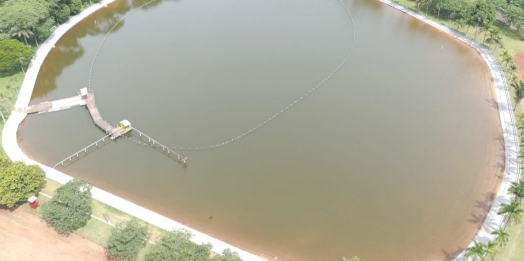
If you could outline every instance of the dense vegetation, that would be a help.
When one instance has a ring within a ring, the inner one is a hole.
[[[80,12],[84,4],[88,4],[92,2],[98,2],[101,0],[10,0],[5,1],[0,1],[1,6],[0,13],[0,40],[15,38],[21,40],[27,45],[31,41],[37,45],[39,41],[43,41],[50,35],[57,25],[68,20],[70,15],[76,14]]]
[[[161,237],[145,256],[145,261],[162,261],[166,260],[179,261],[242,261],[242,260],[237,253],[233,252],[229,249],[225,249],[222,254],[211,257],[211,251],[212,245],[208,244],[198,245],[191,241],[190,242],[191,233],[183,230],[176,230],[168,233]]]
[[[0,158],[0,205],[5,205],[9,208],[20,202],[26,202],[29,197],[32,196],[37,195],[40,187],[44,181],[45,173],[39,166],[33,165],[28,166],[21,162],[12,162],[8,159],[4,158]]]
[[[138,256],[140,249],[146,246],[148,239],[149,241],[150,233],[147,227],[139,224],[136,220],[131,220],[113,228],[110,236],[107,242],[107,248],[108,256],[112,258],[118,258],[118,260],[136,260]]]
[[[416,11],[421,12],[434,17],[438,20],[443,20],[454,26],[456,30],[466,30],[463,32],[467,35],[473,32],[472,38],[476,41],[491,49],[503,67],[509,85],[514,91],[515,103],[519,103],[524,97],[524,83],[517,78],[517,67],[513,60],[512,54],[506,49],[503,34],[507,37],[524,41],[524,0],[414,0]],[[396,0],[400,3],[406,5],[408,0]],[[482,33],[483,37],[479,37]]]
[[[56,194],[50,201],[43,204],[42,207],[42,216],[60,233],[68,233],[72,231],[85,226],[91,217],[91,210],[92,200],[91,193],[92,185],[89,181],[81,179],[75,179],[68,182],[56,190]]]

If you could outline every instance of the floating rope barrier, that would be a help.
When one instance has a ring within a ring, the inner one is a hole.
[[[169,147],[176,150],[196,150],[194,151],[212,149],[225,146],[242,138],[262,127],[291,108],[295,105],[300,102],[323,85],[326,82],[348,61],[353,52],[356,41],[356,29],[353,17],[350,11],[345,4],[341,0],[337,0],[344,8],[348,15],[351,23],[353,27],[353,31],[352,35],[353,41],[348,54],[342,62],[325,78],[314,87],[296,100],[278,112],[256,126],[245,132],[229,140],[214,145],[197,147]],[[124,16],[107,32],[94,56],[90,69],[89,76],[89,88],[91,88],[91,81],[93,68],[97,58],[108,36],[119,23],[127,17],[143,7],[158,0],[152,0],[140,6]],[[149,144],[143,144],[128,138],[130,140],[136,143],[144,146]]]

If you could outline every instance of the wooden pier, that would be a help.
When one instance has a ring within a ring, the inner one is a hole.
[[[103,119],[95,103],[95,96],[93,90],[88,90],[87,88],[83,88],[77,96],[75,96],[50,102],[46,102],[22,108],[15,108],[15,111],[28,114],[37,113],[39,114],[67,109],[74,107],[86,105],[91,116],[96,126],[100,128],[109,135],[111,139],[115,139],[132,130],[131,127],[127,128],[121,124],[117,126],[113,126]]]
[[[55,165],[54,167],[67,165],[66,163],[70,164],[88,154],[90,149],[97,148],[106,144],[106,139],[115,139],[133,130],[137,132],[140,139],[148,142],[150,146],[162,151],[165,155],[181,164],[185,167],[187,158],[155,140],[137,129],[132,127],[128,120],[122,120],[117,126],[113,126],[102,118],[100,112],[96,106],[94,91],[86,88],[80,90],[79,95],[68,98],[49,102],[49,101],[34,105],[22,108],[15,108],[16,112],[24,113],[28,114],[37,113],[39,114],[67,109],[74,107],[86,105],[92,119],[96,126],[102,129],[107,135],[93,143],[66,158]]]
[[[120,125],[115,127],[110,124],[103,119],[95,103],[95,98],[93,90],[88,90],[85,88],[81,90],[80,95],[85,102],[89,112],[96,126],[97,126],[103,130],[108,134],[109,134],[111,139],[115,139],[130,131],[132,128],[126,128],[120,124]]]

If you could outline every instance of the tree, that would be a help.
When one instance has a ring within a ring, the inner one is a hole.
[[[476,242],[478,241],[474,241],[474,245],[465,249],[465,257],[472,257],[474,261],[475,260],[481,260],[481,261],[485,260],[486,250],[486,246],[482,243]]]
[[[91,217],[91,210],[92,198],[91,193],[92,185],[89,181],[81,179],[75,179],[68,182],[56,190],[56,194],[53,197],[50,202],[47,202],[42,205],[42,216],[49,223],[60,233],[68,233],[72,231],[85,226]]]
[[[75,14],[79,13],[81,10],[82,5],[82,1],[80,0],[70,0],[69,4],[68,4],[70,11],[70,13],[74,15]]]
[[[23,39],[26,45],[28,45],[27,38],[29,38],[29,36],[33,35],[33,33],[31,29],[31,26],[25,21],[19,21],[18,23],[14,25],[11,29],[12,36],[16,37],[21,38]]]
[[[497,244],[501,246],[503,246],[508,242],[509,238],[509,234],[505,229],[501,228],[499,228],[499,229],[491,233],[491,234],[496,236],[495,240],[493,241]]]
[[[222,255],[217,255],[211,260],[216,261],[241,261],[243,260],[239,257],[238,253],[232,251],[228,248],[222,252]]]
[[[420,7],[422,3],[422,0],[415,0],[415,2],[417,6],[417,12],[420,12]]]
[[[522,81],[518,81],[518,82],[511,83],[511,85],[515,90],[515,102],[518,103],[524,98],[524,84]]]
[[[486,38],[489,32],[493,26],[490,24],[485,24],[487,25],[483,25],[485,26],[480,29],[485,32],[484,35],[483,41],[482,44],[485,44]]]
[[[483,27],[487,24],[492,24],[496,19],[496,14],[497,12],[495,7],[493,4],[489,3],[485,0],[476,0],[474,3],[470,12],[470,17],[472,22],[475,27],[475,31],[474,38],[476,40],[479,33],[479,27]]]
[[[0,41],[0,72],[7,72],[12,71],[16,69],[18,65],[27,66],[28,62],[33,55],[33,51],[22,43],[14,39],[9,39],[7,40]],[[23,57],[24,61],[20,65],[20,57]]]
[[[127,222],[112,229],[111,234],[107,242],[107,247],[108,255],[112,258],[116,257],[120,260],[135,260],[138,256],[139,250],[145,246],[150,237],[150,233],[147,227],[141,225],[135,220],[131,220]]]
[[[65,4],[60,4],[59,7],[59,9],[57,10],[55,15],[57,20],[57,23],[62,23],[67,21],[68,20],[71,13],[69,6]]]
[[[508,224],[509,224],[513,221],[517,222],[515,223],[520,223],[524,211],[521,207],[519,203],[519,202],[514,199],[512,199],[510,203],[511,204],[501,204],[501,206],[498,212],[499,215],[504,215],[504,221]]]
[[[491,44],[495,42],[494,39],[496,38],[500,38],[500,32],[498,28],[494,26],[492,26],[488,29],[489,35],[489,36],[486,40],[487,44],[488,43],[490,47],[491,45]]]
[[[4,158],[0,158],[0,205],[5,205],[10,208],[14,206],[17,203],[26,201],[29,197],[37,194],[41,185],[44,180],[45,174],[43,170],[39,166],[33,165],[28,166],[21,162],[12,162],[8,159]]]
[[[500,35],[496,35],[493,39],[492,37],[492,41],[495,45],[494,53],[492,54],[496,54],[498,46],[499,47],[503,48],[501,47],[503,47],[502,41],[502,37],[501,39]]]
[[[29,25],[34,26],[45,20],[49,15],[49,4],[44,0],[9,0],[2,4],[2,8],[0,10],[0,32],[8,32],[17,24],[22,21]]]
[[[36,30],[35,34],[37,35],[38,39],[42,41],[46,39],[51,35],[52,31],[52,29],[55,25],[55,20],[52,18],[48,18],[41,24],[37,27],[36,26]]]
[[[494,257],[495,257],[498,251],[497,244],[495,242],[489,241],[485,244],[485,250],[486,256],[490,256],[492,260],[493,261],[494,261]]]
[[[190,239],[192,235],[189,231],[183,230],[175,230],[168,233],[161,237],[157,243],[151,247],[151,249],[145,256],[145,261],[162,261],[166,260],[179,261],[191,260],[198,261],[206,261],[210,260],[210,251],[213,245],[209,244],[199,245],[191,241]],[[231,259],[216,259],[219,260],[228,261]]]
[[[513,182],[511,183],[511,187],[509,188],[509,192],[513,195],[518,202],[521,203],[521,202],[524,197],[524,179],[523,181],[522,179],[517,182]],[[522,85],[524,85],[524,83],[521,82]]]

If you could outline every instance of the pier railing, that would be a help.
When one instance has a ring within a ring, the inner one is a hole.
[[[112,134],[109,134],[89,145],[75,153],[66,158],[58,163],[54,165],[55,170],[57,166],[64,166],[65,163],[69,163],[74,161],[73,160],[74,158],[78,159],[83,156],[89,155],[88,150],[93,147],[94,147],[98,148],[99,144],[102,146],[106,144],[106,139],[110,140],[109,136]]]
[[[170,157],[175,157],[177,158],[173,158],[183,165],[187,165],[186,164],[187,157],[183,156],[166,146],[160,143],[149,136],[145,134],[139,130],[133,127],[132,130],[137,132],[139,136],[143,141],[147,141],[150,145],[158,149],[159,150],[161,149],[163,153]]]

